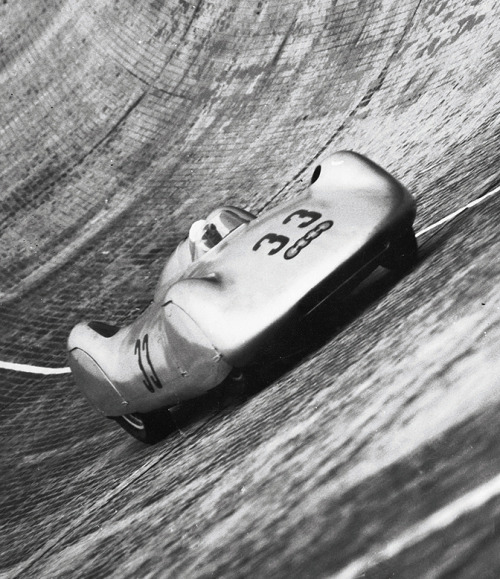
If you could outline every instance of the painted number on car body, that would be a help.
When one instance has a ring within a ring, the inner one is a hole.
[[[273,255],[279,252],[290,241],[287,236],[271,233],[267,234],[263,237],[254,245],[253,250],[256,251],[260,248],[263,242],[267,242],[267,243],[272,245],[276,243],[278,244],[277,247],[274,247],[268,251],[268,255]]]
[[[333,220],[327,220],[317,224],[285,251],[283,257],[288,260],[292,259],[296,256],[315,239],[333,226]],[[310,226],[322,217],[321,213],[304,209],[299,209],[286,217],[282,223],[285,225],[289,224],[294,224],[299,228],[304,228]],[[267,255],[274,255],[280,252],[283,248],[289,244],[290,238],[284,235],[280,235],[275,233],[268,233],[259,240],[253,247],[253,251],[257,251],[261,248],[263,243],[274,246],[268,251]]]
[[[152,393],[155,391],[155,387],[159,389],[163,387],[152,364],[149,349],[149,337],[146,333],[142,339],[138,338],[135,343],[134,353],[137,357],[139,367],[144,378],[143,382],[147,389]],[[143,363],[145,362],[149,368],[148,371]]]
[[[322,217],[321,213],[315,211],[311,211],[302,209],[299,209],[288,216],[283,220],[283,224],[287,224],[295,217],[299,217],[297,218],[306,220],[299,224],[298,225],[299,228],[304,228],[310,225]]]

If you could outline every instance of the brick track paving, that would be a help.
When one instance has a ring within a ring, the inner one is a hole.
[[[231,203],[258,212],[304,191],[316,160],[339,148],[357,149],[389,169],[415,193],[418,205],[417,230],[437,220],[500,183],[498,7],[493,0],[345,1],[120,2],[34,1],[27,6],[9,2],[0,6],[1,47],[0,208],[0,353],[2,360],[52,366],[65,366],[65,339],[73,324],[85,318],[128,324],[149,301],[162,264],[193,221],[220,203]],[[288,361],[256,368],[238,392],[217,391],[185,407],[176,418],[180,431],[150,449],[138,444],[94,413],[79,396],[69,376],[35,377],[0,369],[0,573],[6,577],[284,577],[328,577],[362,564],[367,577],[496,577],[500,574],[498,497],[390,557],[377,558],[387,544],[498,474],[500,463],[498,437],[500,330],[498,199],[494,199],[422,239],[421,262],[403,280],[379,273],[348,301],[341,319],[326,307],[298,338],[301,351]]]

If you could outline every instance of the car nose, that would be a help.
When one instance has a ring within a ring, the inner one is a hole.
[[[102,322],[83,322],[76,325],[72,330],[68,339],[68,353],[69,363],[76,385],[93,406],[100,412],[106,416],[114,416],[122,414],[128,403],[113,384],[99,363],[99,359],[106,356],[106,351],[109,347],[108,340],[120,329]]]

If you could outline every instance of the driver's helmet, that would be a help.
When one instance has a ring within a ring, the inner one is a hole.
[[[196,259],[200,257],[221,241],[222,237],[214,224],[206,220],[202,219],[193,223],[189,232],[189,244],[192,260]]]
[[[192,259],[194,260],[202,256],[230,233],[242,225],[247,223],[255,218],[253,214],[245,210],[231,206],[224,206],[218,208],[210,213],[206,219],[202,219],[195,222],[191,226],[188,239]]]

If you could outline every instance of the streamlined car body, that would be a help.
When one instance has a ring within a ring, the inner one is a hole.
[[[342,290],[350,290],[379,265],[396,269],[412,265],[416,261],[417,249],[413,227],[416,209],[413,197],[397,180],[370,160],[356,153],[345,151],[332,155],[315,168],[308,191],[299,198],[283,203],[257,217],[244,210],[233,207],[222,207],[206,218],[219,233],[218,242],[202,256],[194,259],[188,238],[180,243],[163,270],[151,305],[129,326],[118,328],[99,322],[81,323],[74,328],[68,340],[69,362],[77,385],[93,405],[105,416],[115,418],[126,430],[145,442],[155,442],[169,429],[167,409],[185,400],[196,397],[221,383],[234,368],[240,368],[258,360],[263,347],[289,322],[295,323],[327,297]]]

